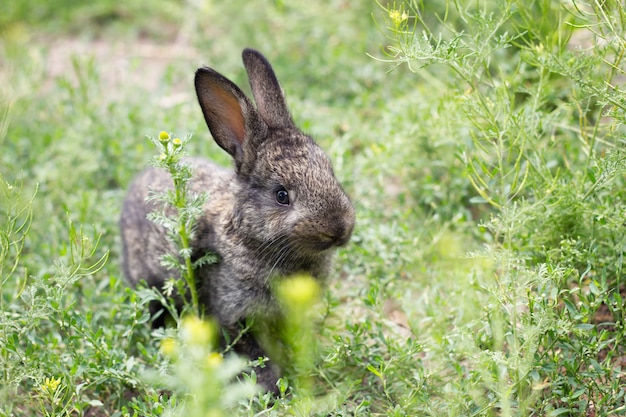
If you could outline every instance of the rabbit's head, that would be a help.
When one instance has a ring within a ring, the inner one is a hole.
[[[355,220],[354,208],[334,175],[330,161],[318,145],[294,125],[286,105],[281,88],[268,61],[257,51],[246,49],[243,53],[243,61],[248,74],[256,108],[237,86],[211,68],[201,68],[196,72],[195,83],[198,99],[208,126],[216,142],[233,157],[238,180],[233,215],[233,225],[246,244],[255,246],[280,262],[306,261],[335,247],[346,244],[351,235]]]

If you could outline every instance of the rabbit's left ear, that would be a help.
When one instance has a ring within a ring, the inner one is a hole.
[[[245,67],[248,74],[250,84],[254,99],[256,103],[258,113],[268,126],[275,128],[280,128],[293,127],[294,125],[288,110],[282,90],[275,74],[270,64],[264,56],[259,52],[253,49],[248,48],[243,51],[242,56]]]
[[[198,99],[208,127],[216,143],[225,150],[234,158],[238,171],[253,164],[256,152],[255,145],[258,138],[265,138],[267,126],[250,101],[236,85],[219,73],[206,66],[197,70],[195,77],[195,85]]]

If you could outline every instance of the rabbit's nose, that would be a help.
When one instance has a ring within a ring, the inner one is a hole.
[[[351,220],[347,222],[343,222],[344,224],[340,234],[338,234],[337,242],[337,246],[343,246],[347,244],[351,237],[353,231],[354,225],[354,218],[351,219]]]
[[[348,215],[344,214],[340,216],[335,217],[332,226],[331,233],[332,241],[335,246],[343,246],[347,244],[351,237],[355,222],[355,218],[352,210]]]

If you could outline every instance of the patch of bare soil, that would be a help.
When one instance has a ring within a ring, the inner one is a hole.
[[[189,68],[194,69],[204,64],[206,57],[202,57],[198,50],[186,43],[175,42],[169,43],[157,43],[147,39],[138,38],[126,41],[122,39],[112,41],[105,39],[85,40],[77,38],[60,38],[50,41],[44,42],[43,46],[46,51],[44,62],[45,67],[44,72],[47,79],[43,89],[52,88],[56,79],[60,77],[65,77],[72,81],[76,81],[76,75],[73,66],[73,60],[79,59],[92,59],[100,77],[100,82],[108,88],[114,90],[119,87],[131,85],[147,90],[157,89],[170,65],[175,62],[185,61],[189,62]],[[191,75],[189,79],[181,80],[183,84],[191,84]]]

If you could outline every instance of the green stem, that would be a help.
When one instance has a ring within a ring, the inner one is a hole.
[[[233,348],[246,333],[251,330],[254,323],[250,320],[246,321],[246,325],[230,343],[222,351],[221,354],[224,355],[233,349]]]
[[[185,270],[183,274],[191,295],[193,310],[198,317],[200,314],[198,296],[196,286],[194,269],[189,254],[190,248],[188,230],[187,232],[186,219],[179,213],[186,206],[186,181],[180,179],[176,174],[177,168],[177,164],[172,164],[170,167],[170,173],[174,181],[175,195],[175,203],[176,207],[179,212],[178,214],[180,225],[178,232],[181,240],[182,251],[185,255]]]
[[[185,266],[186,268],[185,279],[191,293],[192,303],[193,308],[196,314],[200,316],[198,297],[196,288],[195,277],[193,266],[191,260],[189,256],[185,256]],[[179,234],[181,239],[182,246],[185,253],[190,249],[186,225],[183,221],[179,230]]]

